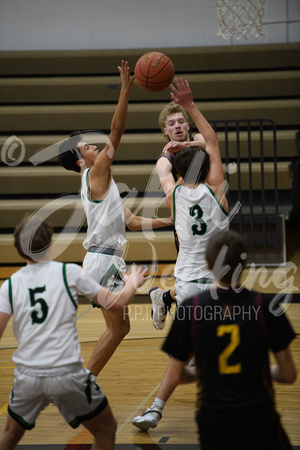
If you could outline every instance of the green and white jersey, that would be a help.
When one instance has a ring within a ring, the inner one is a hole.
[[[93,298],[99,292],[99,284],[89,277],[84,277],[82,268],[75,264],[65,264],[53,261],[47,261],[38,263],[29,264],[19,270],[4,282],[0,290],[0,311],[13,316],[13,331],[18,343],[18,347],[12,358],[14,362],[31,368],[53,368],[75,363],[82,362],[80,347],[76,326],[76,318],[78,302],[78,292],[81,292],[89,298]]]
[[[110,186],[106,196],[103,200],[95,201],[89,198],[88,174],[90,169],[86,169],[82,174],[81,199],[87,219],[88,228],[87,231],[87,236],[83,244],[84,248],[88,250],[93,245],[105,247],[110,247],[122,251],[122,248],[126,241],[125,219],[122,201],[119,191],[112,177]]]
[[[175,227],[179,242],[179,251],[175,267],[174,274],[176,278],[186,282],[195,281],[204,278],[212,278],[212,273],[207,268],[205,253],[208,240],[214,233],[228,228],[228,214],[217,199],[214,193],[208,185],[201,183],[196,188],[192,189],[182,185],[175,186],[173,196],[173,218]]]

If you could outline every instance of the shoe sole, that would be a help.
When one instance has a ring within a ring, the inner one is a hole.
[[[154,328],[158,330],[162,330],[164,328],[165,324],[165,319],[162,319],[164,320],[157,322],[162,324],[162,326],[160,327],[156,326],[153,320],[153,307],[151,310],[151,316]],[[159,289],[158,285],[157,287],[154,287],[150,289],[149,294],[149,296],[152,304],[151,296],[150,296],[152,292],[158,289]]]
[[[133,425],[143,431],[147,431],[149,430],[149,426],[147,426],[144,424],[140,424],[132,422]]]
[[[142,423],[132,421],[132,425],[133,425],[138,428],[144,431],[146,431],[150,428],[156,428],[158,423],[153,424],[153,422],[146,422],[148,421],[144,419]]]
[[[144,424],[134,424],[133,422],[133,425],[143,431],[147,431],[151,428],[156,428],[157,425],[147,424],[148,425]]]

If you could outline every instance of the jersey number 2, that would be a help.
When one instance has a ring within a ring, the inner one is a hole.
[[[230,325],[222,325],[218,326],[217,331],[217,336],[220,337],[224,336],[226,334],[230,334],[230,342],[220,354],[219,357],[219,373],[224,374],[235,374],[241,372],[242,368],[240,363],[234,365],[230,365],[228,360],[237,347],[239,346],[240,342],[240,329],[238,325],[234,324]]]

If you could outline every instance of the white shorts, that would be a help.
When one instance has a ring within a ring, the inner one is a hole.
[[[8,412],[15,421],[26,430],[30,430],[35,426],[35,422],[40,413],[50,402],[56,405],[62,415],[72,428],[78,427],[80,423],[96,416],[105,408],[108,403],[104,393],[98,385],[94,376],[80,364],[73,364],[54,369],[44,370],[32,369],[24,366],[16,368],[14,372],[14,382],[9,401]]]
[[[177,305],[181,305],[183,301],[187,298],[191,297],[200,293],[208,289],[209,289],[213,282],[212,280],[205,278],[199,280],[191,282],[183,281],[179,279],[176,279],[175,283],[176,291],[176,297]]]
[[[88,251],[85,256],[83,263],[83,267],[84,271],[92,277],[96,281],[102,286],[106,287],[111,290],[118,291],[124,287],[124,281],[119,271],[126,271],[126,266],[125,262],[122,257],[114,255],[109,255],[101,253],[93,252]]]

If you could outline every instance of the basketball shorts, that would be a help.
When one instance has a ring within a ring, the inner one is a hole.
[[[280,419],[277,413],[269,414],[258,414],[248,415],[246,411],[239,414],[217,414],[214,412],[204,412],[198,411],[196,417],[201,446],[201,450],[217,450],[215,449],[229,450],[292,450],[292,447],[286,434],[280,423]],[[216,433],[216,423],[218,429]]]
[[[121,290],[124,286],[124,281],[120,272],[126,271],[126,266],[125,262],[122,257],[114,255],[109,255],[101,253],[91,252],[88,251],[85,256],[83,263],[83,268],[85,272],[101,285],[112,291],[117,292]],[[97,305],[92,302],[94,307],[101,307]]]
[[[175,283],[176,291],[176,297],[177,305],[181,305],[184,300],[188,298],[198,294],[210,288],[212,281],[213,280],[205,278],[191,282],[184,281],[177,278]]]
[[[22,366],[15,369],[14,376],[14,381],[9,400],[8,412],[15,421],[26,430],[30,430],[35,426],[35,422],[41,411],[51,403],[57,406],[61,414],[73,429],[78,427],[80,423],[96,416],[105,408],[108,402],[103,392],[96,382],[96,379],[88,369],[83,368],[81,364],[72,364],[53,369],[33,369]]]

